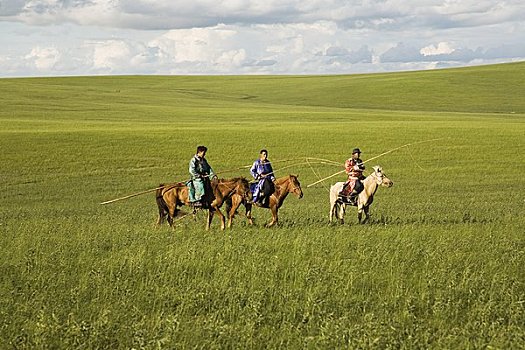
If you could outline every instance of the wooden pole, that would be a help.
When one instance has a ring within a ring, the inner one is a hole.
[[[408,146],[427,142],[431,142],[441,140],[445,138],[438,138],[436,139],[427,140],[406,144],[398,147],[383,153],[379,155],[369,159],[363,162],[363,164],[395,151],[404,147],[408,147]],[[324,178],[317,181],[311,184],[307,185],[307,188],[338,175],[346,171],[344,170],[343,170]]]
[[[119,201],[127,199],[144,194],[152,192],[165,187],[166,186],[163,186],[148,190],[147,190],[129,195],[111,200],[106,201],[99,204],[103,205]]]
[[[311,184],[307,185],[307,188],[331,178],[336,176],[346,171],[344,170],[346,169],[342,170],[329,176],[319,180]]]

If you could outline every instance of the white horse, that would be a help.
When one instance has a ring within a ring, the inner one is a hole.
[[[374,194],[379,186],[389,187],[393,186],[393,182],[384,174],[381,166],[373,166],[374,172],[368,176],[366,178],[363,182],[364,188],[362,192],[358,196],[357,203],[359,223],[363,224],[367,222],[370,216],[369,212],[369,208],[373,201]],[[329,213],[330,222],[332,222],[335,216],[340,222],[342,225],[344,222],[344,216],[347,204],[344,203],[337,197],[343,188],[344,182],[339,182],[330,187],[330,215]],[[363,211],[366,217],[362,220]]]

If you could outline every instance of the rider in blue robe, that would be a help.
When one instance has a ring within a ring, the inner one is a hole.
[[[269,205],[269,200],[272,193],[275,192],[275,188],[274,184],[275,178],[271,164],[267,157],[268,155],[268,151],[264,149],[260,151],[259,159],[255,161],[250,169],[250,173],[254,178],[257,181],[251,185],[251,190],[253,194],[253,202],[268,208]]]

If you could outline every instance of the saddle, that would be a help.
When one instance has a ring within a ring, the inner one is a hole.
[[[353,198],[349,196],[345,196],[340,194],[336,202],[339,202],[339,204],[343,204],[353,206],[357,206],[357,196],[353,197]]]
[[[351,192],[352,192],[356,185],[356,183],[358,179],[356,178],[354,179],[350,179],[343,185],[343,189],[341,191],[339,195],[342,196],[349,196]]]

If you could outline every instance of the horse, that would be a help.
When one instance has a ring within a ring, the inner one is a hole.
[[[230,223],[234,216],[237,212],[237,208],[239,208],[241,204],[245,207],[245,215],[250,225],[254,225],[253,219],[251,215],[252,207],[252,195],[249,199],[247,196],[242,196],[236,193],[230,197],[226,199],[225,204],[225,211],[227,214],[229,221],[228,227],[232,227]]]
[[[360,225],[368,222],[370,217],[369,210],[374,198],[374,195],[379,186],[389,187],[393,187],[393,182],[384,174],[381,166],[373,166],[374,172],[368,176],[366,178],[363,182],[364,188],[362,192],[358,196],[357,202],[358,214],[358,218]],[[347,204],[346,204],[337,197],[343,188],[344,182],[339,182],[330,187],[330,209],[329,218],[330,222],[333,222],[334,215],[340,222],[342,225],[344,222],[344,216]],[[365,215],[364,221],[362,218],[363,212]]]
[[[218,205],[218,207],[225,203],[226,205],[225,211],[226,211],[228,219],[228,223],[227,227],[231,228],[233,220],[238,208],[242,203],[246,209],[246,216],[248,219],[250,224],[253,225],[253,220],[251,216],[251,212],[252,194],[250,190],[250,186],[248,180],[242,177],[237,181],[235,190],[230,195],[226,196],[222,196],[222,199]],[[222,228],[224,225],[224,218],[225,217],[221,216],[221,220]]]
[[[221,230],[224,230],[226,225],[225,218],[220,209],[225,201],[235,195],[237,199],[230,210],[234,213],[240,204],[242,200],[251,202],[251,193],[249,187],[249,183],[245,178],[241,178],[215,180],[211,182],[211,191],[207,191],[204,196],[203,204],[203,208],[208,210],[206,225],[206,231],[210,228],[214,213],[217,212],[221,220]],[[175,184],[161,184],[156,191],[156,199],[159,215],[156,225],[160,226],[166,217],[170,226],[173,226],[173,220],[179,213],[179,207],[184,205],[191,206],[189,199],[187,186],[183,183]],[[227,227],[231,227],[234,214],[230,213]]]
[[[289,176],[282,177],[275,180],[275,191],[270,197],[269,204],[269,208],[272,214],[272,221],[265,226],[267,227],[271,227],[278,224],[278,210],[282,205],[288,194],[293,193],[300,199],[303,197],[303,194],[299,180],[297,175],[287,175]]]

